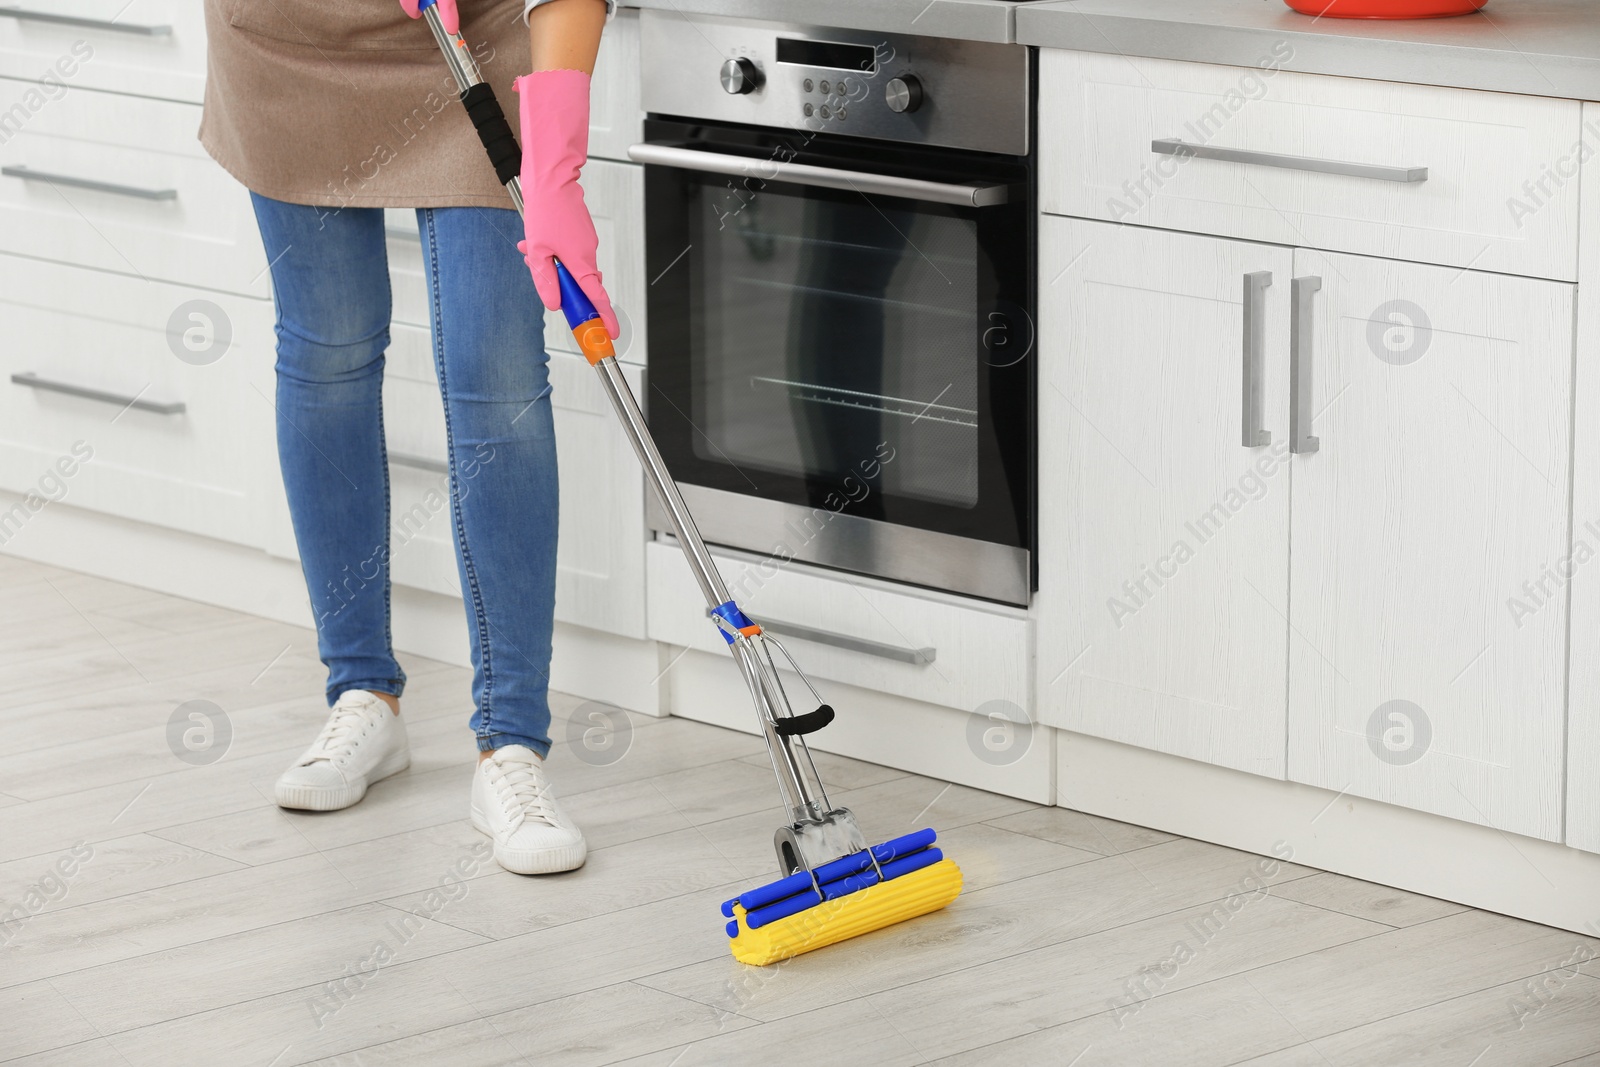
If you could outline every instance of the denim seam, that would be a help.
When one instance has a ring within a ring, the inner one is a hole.
[[[445,339],[442,318],[442,297],[438,268],[439,255],[434,215],[431,209],[420,209],[424,215],[427,229],[429,277],[433,301],[433,320],[436,367],[445,419],[452,519],[473,606],[475,621],[478,629],[483,687],[481,706],[482,720],[478,740],[486,740],[494,735],[492,706],[493,676],[489,629],[479,581],[468,543],[460,506],[459,486],[450,413],[448,378],[444,351]]]
[[[405,678],[394,652],[392,636],[392,550],[390,533],[392,522],[392,490],[388,463],[382,387],[381,380],[377,398],[378,428],[380,450],[384,460],[382,467],[384,514],[384,537],[382,545],[384,564],[383,572],[384,580],[383,589],[385,632],[385,646],[390,660],[394,667],[393,695],[399,697],[404,687]]]

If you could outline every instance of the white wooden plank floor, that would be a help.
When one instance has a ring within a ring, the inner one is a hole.
[[[924,1064],[1445,1065],[1600,1066],[1600,941],[1285,863],[1233,912],[1224,903],[1256,869],[1254,856],[1062,809],[1046,808],[834,756],[818,760],[835,797],[855,808],[875,841],[932,824],[967,874],[967,891],[947,911],[765,970],[743,968],[728,957],[717,903],[771,877],[772,779],[758,740],[685,720],[634,717],[631,748],[606,767],[582,762],[562,741],[578,700],[559,698],[552,775],[591,840],[588,866],[573,874],[528,880],[495,868],[465,817],[473,746],[466,727],[467,671],[411,658],[405,701],[414,765],[344,813],[283,813],[270,802],[271,782],[322,723],[321,674],[310,632],[0,555],[0,912],[23,916],[0,928],[0,1061],[17,1064],[458,1065]],[[167,743],[167,716],[185,700],[210,700],[226,712],[233,736],[225,756],[205,766],[180,762]],[[74,850],[93,853],[65,879],[50,874]]]

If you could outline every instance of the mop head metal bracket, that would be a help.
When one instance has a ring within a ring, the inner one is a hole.
[[[787,875],[818,868],[839,858],[863,852],[867,847],[867,841],[852,812],[840,807],[817,818],[807,819],[779,827],[775,834],[774,843],[781,870]]]
[[[960,894],[963,882],[961,870],[934,845],[936,836],[932,829],[923,829],[749,891],[721,905],[733,956],[742,963],[763,966],[944,908]]]

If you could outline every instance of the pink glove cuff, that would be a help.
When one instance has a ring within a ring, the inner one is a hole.
[[[552,257],[560,259],[595,306],[608,333],[615,339],[620,331],[596,264],[598,238],[578,180],[587,155],[589,116],[590,76],[576,69],[542,70],[516,79],[523,157],[521,175],[526,240],[520,245],[543,303],[554,311],[561,303]]]
[[[523,151],[523,182],[525,190],[531,179],[537,185],[547,186],[577,181],[582,165],[586,162],[591,78],[581,70],[560,69],[535,72],[515,79],[514,88],[519,95],[520,134]]]

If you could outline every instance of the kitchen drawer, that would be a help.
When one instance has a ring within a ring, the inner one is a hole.
[[[71,85],[198,103],[202,100],[206,65],[204,16],[202,0],[7,0],[0,8],[0,76],[36,79],[47,73]],[[18,17],[17,11],[45,17]]]
[[[1041,204],[1045,212],[1562,280],[1576,278],[1580,104],[1570,101],[1287,72],[1047,50],[1041,60]],[[1189,157],[1154,151],[1157,140],[1199,146],[1200,155]],[[1207,157],[1213,150],[1244,154],[1251,162]],[[1396,181],[1413,168],[1426,168],[1426,180]]]
[[[1024,612],[941,594],[920,594],[874,580],[844,577],[799,564],[782,565],[774,558],[718,549],[712,552],[735,599],[754,620],[768,626],[813,679],[829,679],[967,711],[1001,699],[1026,711],[1030,707],[1028,622]],[[647,547],[649,638],[706,651],[725,652],[725,642],[707,617],[704,600],[676,542],[658,539]],[[843,638],[848,647],[783,632],[790,627]],[[906,662],[912,654],[925,651],[931,662]],[[799,705],[810,697],[790,692]]]
[[[617,344],[619,360],[645,364],[645,295],[643,231],[643,174],[640,165],[591,158],[585,165],[581,181],[599,239],[598,262],[623,330]],[[386,216],[395,321],[427,328],[429,323],[425,262],[417,232],[415,212],[390,210]],[[545,343],[548,351],[580,354],[562,315],[551,313],[545,318]],[[528,299],[539,300],[529,278]]]
[[[208,293],[209,307],[184,307],[198,296],[188,288],[69,266],[0,255],[0,316],[6,324],[4,345],[0,345],[0,488],[57,495],[66,503],[245,544],[256,543],[257,490],[274,454],[271,390],[272,314],[268,302]],[[71,455],[78,441],[93,454],[59,489],[40,482],[61,457]],[[225,328],[232,338],[215,362],[184,347],[181,332],[192,331],[195,345],[215,344]],[[98,399],[65,393],[59,389],[96,391]],[[13,383],[12,375],[32,376],[33,385]],[[206,320],[189,319],[189,312],[204,313]]]
[[[266,263],[246,191],[205,155],[195,137],[201,111],[198,106],[73,88],[31,117],[16,135],[0,143],[0,250],[149,278],[262,297],[270,294]],[[108,183],[112,189],[89,188],[80,183]]]

